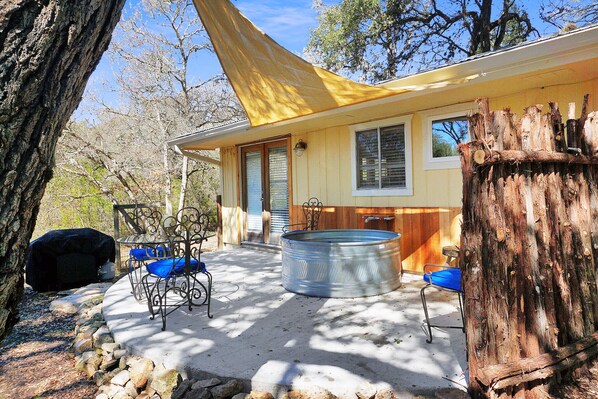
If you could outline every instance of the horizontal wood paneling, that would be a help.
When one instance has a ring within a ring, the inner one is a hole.
[[[328,229],[376,229],[393,231],[401,234],[401,253],[403,269],[408,271],[423,273],[423,266],[427,263],[444,263],[445,259],[441,252],[443,246],[458,244],[460,237],[460,208],[401,208],[379,207],[374,208],[366,207],[325,206],[320,217],[319,230]],[[293,223],[300,223],[305,222],[301,206],[293,206],[292,219]],[[366,223],[366,218],[371,215],[381,216],[381,220],[372,220]],[[395,218],[387,221],[382,219],[386,216]]]

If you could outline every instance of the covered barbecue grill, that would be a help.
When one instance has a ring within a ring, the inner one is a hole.
[[[98,281],[98,269],[108,261],[115,262],[115,243],[113,238],[96,230],[88,228],[75,229],[52,230],[30,243],[26,267],[26,281],[34,290],[42,292],[79,286],[89,283]]]

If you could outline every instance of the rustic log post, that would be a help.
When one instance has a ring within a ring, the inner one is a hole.
[[[593,153],[594,113],[582,112],[584,129],[588,124],[589,135],[584,130],[586,156],[554,151],[565,149],[561,118],[557,104],[550,104],[550,114],[541,115],[539,106],[528,107],[518,124],[507,111],[489,111],[480,100],[482,115],[471,115],[470,137],[491,138],[476,141],[459,146],[463,177],[463,216],[460,265],[463,275],[470,392],[473,398],[541,398],[556,384],[566,382],[571,370],[578,368],[598,354],[597,336],[598,324],[598,283],[597,276],[598,252],[598,159]],[[492,133],[483,129],[484,123],[490,116]],[[504,126],[514,126],[514,137],[504,137],[509,130]],[[583,121],[569,117],[569,121],[574,120],[573,129]],[[576,144],[576,131],[572,130],[571,144]]]
[[[566,147],[565,126],[562,121],[562,117],[557,103],[550,102],[549,105],[551,112],[554,134],[554,140],[555,150],[558,152],[566,152]]]

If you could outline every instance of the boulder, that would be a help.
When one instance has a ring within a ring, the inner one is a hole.
[[[397,396],[393,390],[389,389],[382,389],[377,392],[375,396],[375,399],[395,399],[398,397]]]
[[[120,344],[113,342],[111,343],[105,343],[101,345],[101,347],[102,351],[106,354],[116,352],[114,351],[120,349]]]
[[[85,338],[74,342],[73,348],[76,354],[81,354],[85,352],[89,351],[93,349],[93,342],[91,338]]]
[[[249,395],[250,397],[250,399],[274,399],[273,395],[269,392],[265,391],[251,391]]]
[[[126,355],[127,351],[126,349],[118,349],[114,351],[113,354],[114,359],[118,360],[124,356]]]
[[[239,393],[233,396],[231,399],[249,399],[251,398],[250,394],[242,392],[243,393]]]
[[[130,379],[130,375],[129,370],[123,370],[120,372],[112,378],[110,382],[115,385],[122,386],[123,388]]]
[[[101,302],[104,294],[110,286],[100,286],[96,284],[92,284],[85,287],[80,288],[70,295],[52,301],[50,305],[50,310],[56,314],[76,314],[83,305],[90,302],[95,304]]]
[[[193,384],[192,389],[205,388],[210,388],[219,385],[223,382],[217,378],[209,378],[211,379],[206,379],[198,381],[197,382]]]
[[[97,398],[95,399],[109,399],[109,396],[105,393],[101,393],[95,397]]]
[[[106,371],[102,370],[98,370],[93,374],[92,378],[94,382],[98,387],[102,385],[106,382]]]
[[[85,367],[85,365],[89,359],[95,355],[97,354],[93,351],[87,351],[75,357],[75,368],[80,371],[84,371]]]
[[[155,369],[152,375],[151,388],[153,388],[160,397],[162,399],[171,399],[173,393],[177,388],[182,381],[182,378],[178,371],[171,369],[164,369],[166,370],[161,369]]]
[[[197,389],[193,389],[186,394],[184,398],[185,399],[212,399],[212,396],[210,392],[207,388],[198,387]]]
[[[134,399],[138,397],[139,393],[138,390],[132,381],[129,380],[125,385],[125,391],[128,395]]]
[[[358,399],[374,399],[376,395],[377,391],[377,388],[369,382],[365,382],[358,387],[356,392],[355,393]]]
[[[92,378],[94,374],[98,369],[102,361],[102,357],[97,354],[98,353],[93,353],[93,354],[87,361],[84,367],[85,372],[89,378]]]
[[[187,392],[191,390],[191,386],[197,381],[188,379],[182,381],[177,388],[172,394],[171,399],[182,399],[185,395]]]
[[[114,395],[111,399],[133,399],[132,397],[128,395],[125,391],[120,391]]]
[[[243,392],[243,385],[239,380],[232,379],[225,383],[226,384],[216,386],[210,389],[211,394],[214,399],[226,399],[230,398],[239,393]]]
[[[152,373],[154,369],[154,365],[152,361],[148,359],[139,358],[138,357],[136,361],[130,362],[127,355],[127,364],[129,365],[130,377],[133,382],[137,388],[142,388],[146,385],[148,380],[148,376]]]

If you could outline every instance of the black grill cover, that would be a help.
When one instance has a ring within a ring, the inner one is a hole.
[[[52,230],[30,243],[26,267],[26,282],[35,290],[41,292],[62,289],[98,281],[98,268],[106,262],[115,260],[115,243],[113,238],[96,230],[88,228],[75,229]]]

